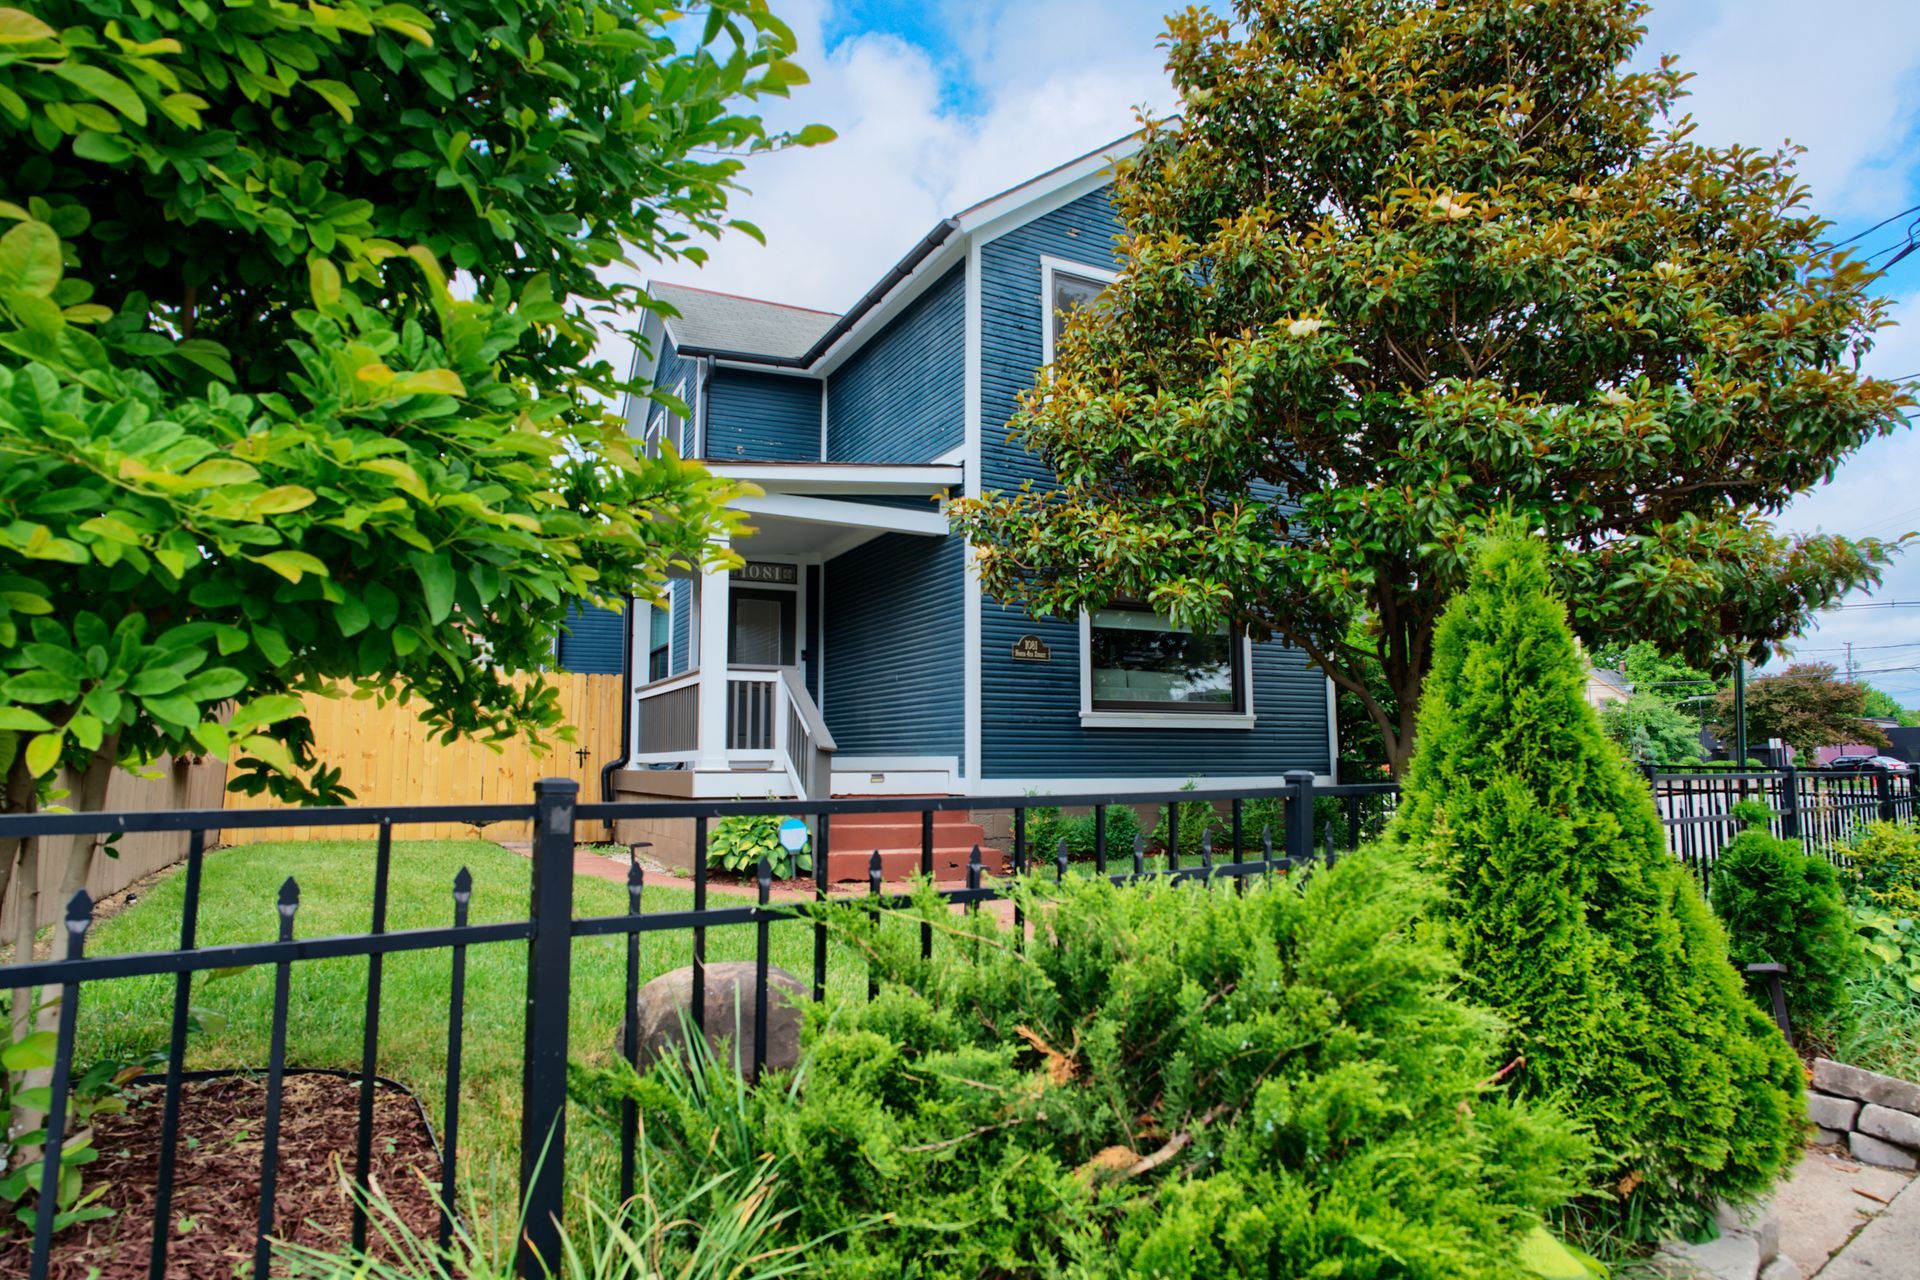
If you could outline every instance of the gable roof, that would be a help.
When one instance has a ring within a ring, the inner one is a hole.
[[[673,306],[680,314],[665,321],[676,347],[683,350],[738,352],[797,360],[839,319],[832,313],[680,285],[656,282],[652,286],[653,296]]]
[[[979,202],[936,224],[916,245],[843,315],[659,282],[650,286],[654,295],[681,310],[682,317],[665,321],[670,335],[682,353],[819,373],[863,341],[868,326],[919,288],[914,281],[926,271],[940,272],[966,249],[967,233],[995,234],[993,228],[1037,216],[1049,196],[1109,172],[1113,160],[1137,150],[1143,133],[1135,131]]]

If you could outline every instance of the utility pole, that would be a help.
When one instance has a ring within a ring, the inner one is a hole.
[[[1845,668],[1847,681],[1851,683],[1854,678],[1854,665],[1852,657],[1852,642],[1845,642]]]

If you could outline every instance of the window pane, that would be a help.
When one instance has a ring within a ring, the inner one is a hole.
[[[1223,632],[1200,634],[1176,628],[1149,613],[1129,611],[1099,611],[1092,616],[1090,631],[1091,692],[1094,705],[1132,704],[1161,705],[1183,709],[1229,711],[1236,708],[1235,668],[1231,638]]]
[[[1055,273],[1053,277],[1053,296],[1050,302],[1054,342],[1058,343],[1068,314],[1092,302],[1103,291],[1104,285],[1095,281]]]

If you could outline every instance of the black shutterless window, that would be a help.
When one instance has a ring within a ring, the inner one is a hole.
[[[1091,705],[1093,710],[1235,714],[1246,711],[1244,647],[1228,629],[1200,633],[1176,626],[1147,610],[1111,608],[1092,612],[1089,622],[1089,662],[1091,670]]]

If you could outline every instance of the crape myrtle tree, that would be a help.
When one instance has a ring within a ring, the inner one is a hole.
[[[1544,544],[1509,532],[1487,539],[1440,623],[1416,751],[1387,841],[1428,867],[1445,893],[1437,914],[1457,954],[1466,995],[1506,1017],[1513,1065],[1505,1082],[1525,1097],[1557,1098],[1594,1137],[1597,1158],[1587,1211],[1630,1230],[1660,1232],[1699,1225],[1719,1199],[1737,1201],[1763,1194],[1800,1150],[1802,1067],[1787,1042],[1747,993],[1729,958],[1727,939],[1691,879],[1670,855],[1653,799],[1584,700],[1585,663],[1552,586]]]
[[[1814,609],[1877,575],[1890,550],[1873,540],[1782,536],[1763,520],[1866,442],[1901,425],[1909,394],[1856,368],[1887,311],[1868,268],[1827,243],[1828,224],[1807,211],[1792,153],[1699,146],[1678,106],[1686,77],[1669,61],[1631,71],[1647,6],[1632,0],[1238,0],[1228,17],[1194,8],[1170,17],[1166,41],[1181,114],[1145,124],[1141,150],[1118,167],[1119,278],[1073,321],[1011,426],[1059,482],[961,505],[987,592],[1043,614],[1068,615],[1119,597],[1145,601],[1181,624],[1242,627],[1296,644],[1366,706],[1397,774],[1410,756],[1437,618],[1465,578],[1468,548],[1494,508],[1510,508],[1550,540],[1552,569],[1587,643],[1644,638],[1707,668],[1791,636]]]
[[[698,238],[741,228],[725,211],[746,152],[825,140],[823,129],[774,136],[739,106],[802,82],[790,32],[757,0],[714,0],[690,17],[649,0],[447,0],[426,11],[359,0],[312,6],[268,0],[45,0],[28,10],[0,7],[0,752],[12,811],[54,798],[98,808],[113,765],[191,751],[228,758],[243,786],[287,797],[338,797],[338,772],[320,768],[298,694],[348,686],[363,696],[411,698],[447,737],[568,736],[552,688],[512,676],[544,665],[571,604],[651,594],[669,567],[703,565],[733,491],[692,464],[636,454],[606,398],[621,381],[593,352],[598,322],[644,299],[618,276],[643,259],[699,258]],[[0,851],[0,884],[70,893],[84,881],[93,841],[83,837],[61,861],[25,845]]]

